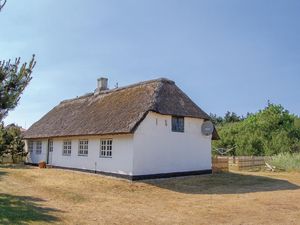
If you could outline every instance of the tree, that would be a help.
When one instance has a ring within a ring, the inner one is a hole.
[[[17,158],[22,157],[27,155],[24,148],[25,144],[22,137],[21,128],[15,125],[16,124],[11,124],[5,128],[6,130],[7,151],[12,158],[14,164],[15,163]]]
[[[224,121],[224,120],[221,116],[217,116],[216,114],[209,113],[211,114],[209,115],[211,119],[211,121],[212,121],[214,125],[219,125],[223,123]]]
[[[5,0],[4,1],[0,0],[0,12],[4,6],[5,5],[7,1]]]
[[[0,123],[8,112],[16,107],[20,99],[20,97],[26,87],[29,83],[32,78],[31,75],[33,69],[36,63],[34,54],[29,64],[25,63],[20,66],[20,58],[15,59],[15,63],[11,63],[11,61],[0,61]]]
[[[235,150],[231,153],[235,155],[272,155],[284,152],[289,152],[291,153],[300,151],[300,126],[299,118],[291,114],[280,105],[276,105],[268,102],[268,105],[257,113],[253,114],[248,114],[247,117],[238,122],[232,122],[232,119],[228,119],[222,124],[218,126],[218,132],[221,139],[215,142],[214,146],[218,148],[230,148],[235,147]],[[232,113],[227,113],[227,118],[231,118]]]
[[[5,61],[6,60],[0,61],[0,123],[3,119],[7,114],[8,112],[16,107],[20,99],[20,97],[26,87],[29,83],[32,78],[31,75],[33,69],[36,63],[34,59],[34,54],[31,60],[28,65],[25,63],[20,66],[20,57],[15,59],[14,63],[11,63],[11,60]],[[0,12],[2,8],[3,8],[7,1],[5,0],[4,1],[0,0]]]
[[[5,135],[6,135],[3,123],[0,123],[0,157],[2,157],[6,152],[6,146]]]
[[[224,117],[224,121],[225,123],[238,122],[242,120],[242,118],[236,114],[237,113],[227,111]]]
[[[0,134],[0,156],[7,155],[11,156],[13,163],[15,163],[17,159],[18,158],[22,157],[27,155],[27,154],[24,149],[24,145],[25,145],[22,139],[22,137],[21,128],[15,125],[16,124],[12,124],[4,128],[3,125]]]
[[[11,60],[5,61],[0,61],[0,157],[4,154],[10,154],[14,162],[16,156],[24,156],[24,142],[23,144],[20,128],[13,126],[5,129],[2,121],[9,111],[14,109],[17,105],[24,90],[27,86],[32,78],[31,75],[33,69],[36,63],[34,54],[29,64],[25,63],[21,65],[20,62],[20,58],[15,59],[14,63],[11,63]],[[0,0],[0,12],[5,5],[7,1],[5,0]]]

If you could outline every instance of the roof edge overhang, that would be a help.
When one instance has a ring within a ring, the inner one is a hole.
[[[82,134],[60,135],[43,136],[26,137],[26,136],[22,138],[26,140],[35,139],[44,139],[61,138],[78,137],[83,137],[100,136],[117,135],[125,135],[132,134],[132,132],[117,132],[115,133],[109,133],[93,134]]]
[[[25,141],[26,140],[35,139],[46,139],[59,138],[78,137],[82,136],[83,137],[99,136],[116,135],[120,135],[133,134],[137,129],[144,119],[145,119],[149,112],[152,112],[157,113],[161,115],[170,116],[181,116],[191,118],[202,119],[205,121],[209,120],[210,119],[206,118],[188,115],[165,114],[155,110],[147,110],[142,116],[136,123],[133,127],[129,132],[115,132],[105,133],[85,134],[79,134],[61,135],[41,136],[34,136],[28,137],[24,136]],[[216,129],[216,127],[212,136],[212,140],[219,140],[220,138]]]

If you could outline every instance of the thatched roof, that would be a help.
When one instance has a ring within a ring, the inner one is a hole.
[[[99,92],[101,93],[91,93],[84,96],[69,100],[62,101],[59,105],[55,107],[27,130],[25,134],[25,139],[36,138],[65,137],[68,136],[91,135],[118,134],[133,133],[142,120],[143,120],[149,111],[157,112],[161,114],[182,116],[198,118],[208,120],[211,118],[202,110],[185,94],[177,87],[173,81],[162,78],[161,79],[151,80],[120,88]],[[218,137],[215,131],[214,139]]]

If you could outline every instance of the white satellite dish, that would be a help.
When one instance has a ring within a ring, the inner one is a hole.
[[[202,125],[201,130],[203,135],[208,136],[212,134],[214,130],[214,126],[212,122],[210,121],[205,121]]]

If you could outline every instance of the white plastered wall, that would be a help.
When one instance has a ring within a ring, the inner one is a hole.
[[[133,146],[134,150],[133,167],[133,175],[142,175],[164,173],[179,172],[205,170],[211,170],[211,136],[204,136],[201,132],[202,119],[184,117],[184,131],[183,133],[171,131],[171,116],[158,114],[150,111],[147,116],[139,126],[134,134],[134,141]]]
[[[57,166],[81,169],[93,170],[128,175],[142,175],[164,173],[194,171],[211,169],[211,136],[204,136],[201,132],[202,119],[184,117],[184,123],[185,127],[183,133],[171,131],[171,116],[158,114],[150,111],[138,127],[134,134],[122,135],[100,136],[57,138],[53,139],[52,165]],[[99,158],[100,144],[100,139],[105,139],[108,138],[113,138],[112,154],[112,158]],[[42,139],[42,154],[36,155],[34,150],[28,157],[28,162],[37,163],[41,160],[47,160],[47,155],[48,139]],[[89,139],[89,152],[88,156],[78,156],[79,139]],[[63,144],[63,140],[72,140],[72,152],[71,156],[63,156],[62,152]]]
[[[47,151],[48,143],[47,139],[39,139],[37,140],[32,140],[33,142],[33,151],[28,153],[27,158],[27,162],[36,164],[40,162],[41,161],[46,161],[47,159]],[[36,143],[37,141],[41,141],[42,143],[42,150],[41,154],[36,154]],[[28,141],[27,139],[25,146],[26,151],[28,151]]]
[[[53,138],[52,166],[56,166],[89,170],[95,170],[105,172],[122,174],[127,175],[132,175],[133,141],[133,135],[129,134],[129,135],[98,136],[80,137]],[[112,146],[112,158],[100,158],[100,139],[113,139]],[[36,157],[34,151],[29,158],[28,162],[37,163],[40,159],[46,160],[47,156],[47,148],[48,140],[43,140],[43,146],[42,153],[43,157]],[[88,156],[78,156],[79,140],[84,140],[88,140],[89,142]],[[72,151],[70,156],[65,156],[62,154],[63,144],[64,140],[72,140]]]

